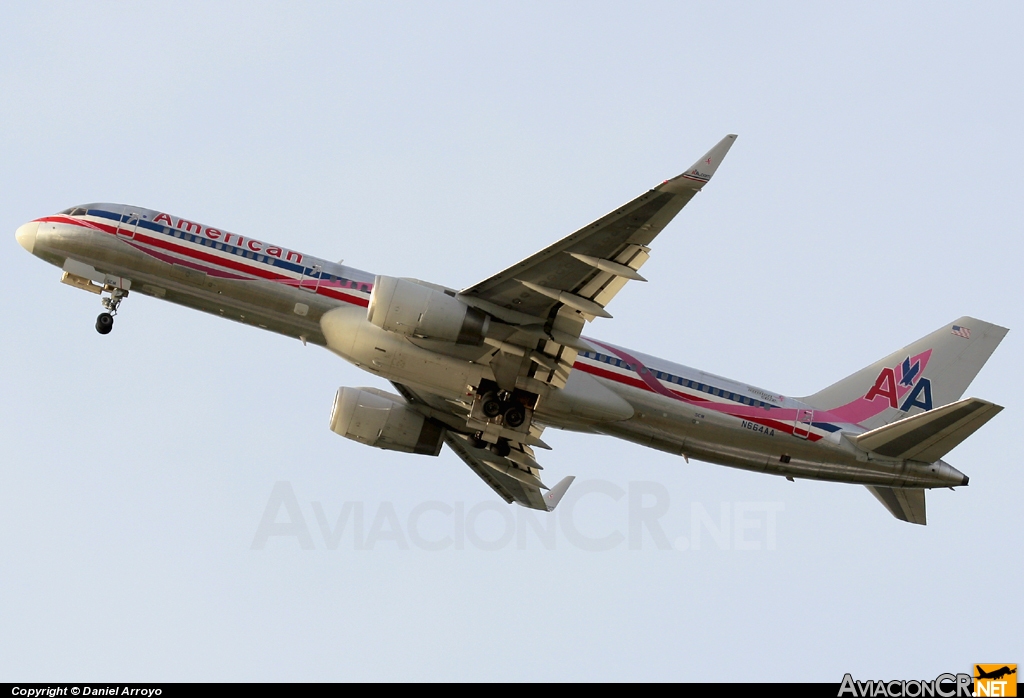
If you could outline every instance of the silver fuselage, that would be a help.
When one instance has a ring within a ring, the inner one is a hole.
[[[373,375],[455,398],[475,379],[488,376],[487,347],[467,347],[393,335],[377,341],[381,331],[364,319],[375,277],[370,273],[146,209],[94,203],[81,209],[89,215],[50,215],[19,228],[18,239],[31,253],[77,277],[114,280],[137,293],[159,298],[328,348]],[[535,420],[549,427],[609,435],[670,453],[722,465],[785,476],[891,487],[943,487],[963,484],[964,475],[943,461],[929,464],[880,458],[856,448],[847,437],[866,431],[855,424],[838,424],[817,418],[810,406],[801,401],[589,338],[587,349],[579,353],[565,389],[540,396]],[[354,335],[366,336],[366,342],[347,341]]]

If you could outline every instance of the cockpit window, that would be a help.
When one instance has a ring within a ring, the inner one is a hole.
[[[75,216],[79,216],[86,215],[87,209],[83,207],[73,207],[60,212],[61,215]]]

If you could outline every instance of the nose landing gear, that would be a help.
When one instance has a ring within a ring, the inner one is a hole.
[[[98,333],[105,335],[111,332],[113,325],[113,319],[122,300],[128,296],[131,283],[129,279],[99,272],[93,267],[68,257],[64,265],[65,270],[61,278],[61,282],[70,286],[96,294],[101,296],[101,302],[106,312],[100,314],[96,320],[95,327]]]
[[[120,304],[123,299],[128,296],[129,291],[118,288],[112,287],[108,285],[103,290],[109,292],[109,297],[102,298],[101,302],[106,311],[100,314],[97,318],[95,325],[96,331],[103,335],[109,334],[112,330],[114,321],[114,317],[117,313]]]

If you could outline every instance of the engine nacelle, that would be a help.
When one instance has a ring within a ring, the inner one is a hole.
[[[457,344],[479,346],[483,341],[489,326],[489,316],[478,309],[470,307],[444,292],[410,280],[384,276],[376,276],[367,311],[367,320],[382,329],[408,336],[415,336],[449,341]]]
[[[330,427],[335,433],[364,444],[382,449],[437,456],[442,446],[445,429],[410,407],[400,396],[369,388],[342,387],[337,392],[330,418]]]

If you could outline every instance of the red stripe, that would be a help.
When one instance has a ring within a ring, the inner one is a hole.
[[[578,362],[574,364],[574,368],[593,375],[629,385],[642,388],[650,392],[656,392],[643,381],[598,367],[583,363]],[[689,402],[697,403],[701,402],[705,403],[712,402],[707,398],[693,395],[672,389],[666,389],[682,400]]]
[[[746,421],[758,424],[790,434],[794,433],[794,425],[773,419],[758,417],[753,417],[729,412],[723,404],[714,402],[706,398],[694,396],[674,390],[670,390],[680,401],[692,403],[704,409],[711,408],[718,412]],[[649,386],[644,381],[580,362],[576,362],[573,368],[593,375],[654,393],[655,391]],[[823,437],[810,431],[808,441],[818,441]],[[698,404],[699,401],[706,404]]]
[[[302,281],[272,271],[190,248],[167,239],[155,237],[137,231],[132,240],[177,253],[198,260],[243,272],[272,281],[298,286]],[[41,222],[56,222],[75,225],[89,229],[96,229],[116,236],[117,228],[111,225],[61,216],[48,216],[37,220]],[[364,307],[368,306],[369,300],[326,286],[319,286],[315,295],[321,295]]]

